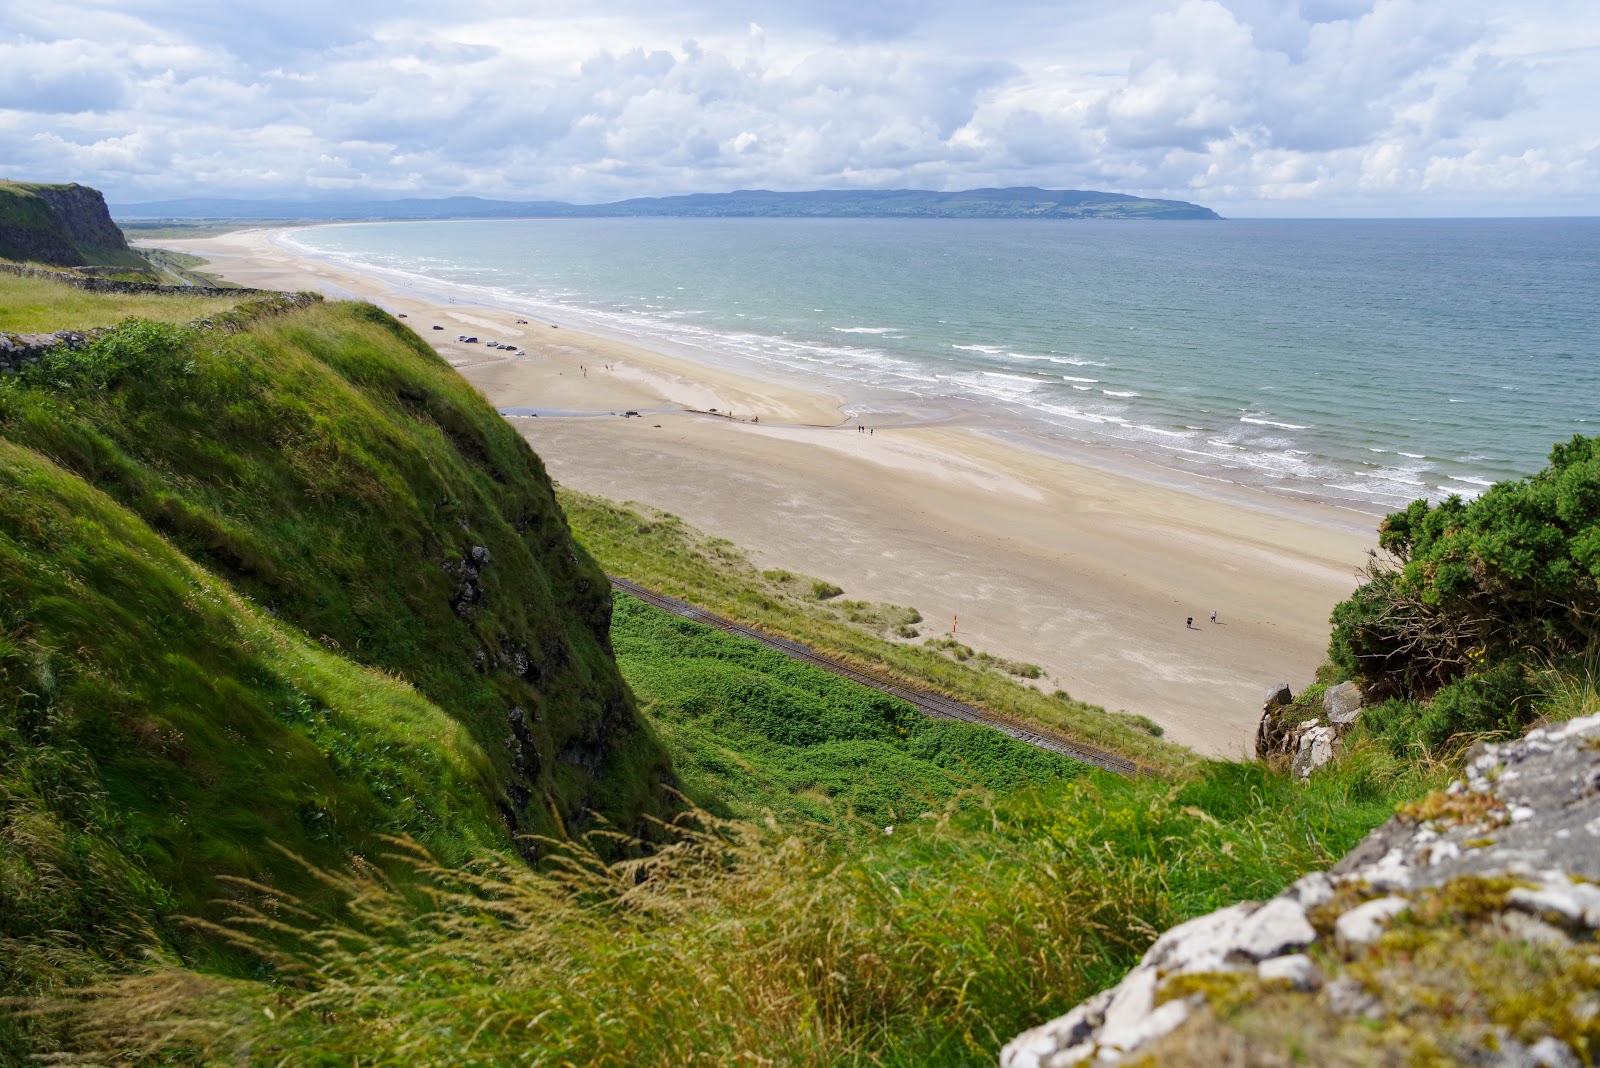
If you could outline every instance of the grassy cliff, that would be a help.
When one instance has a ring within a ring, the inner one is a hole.
[[[177,917],[214,914],[213,898],[240,893],[239,877],[313,895],[318,885],[288,853],[324,865],[382,853],[381,835],[406,835],[455,860],[515,847],[513,835],[578,833],[600,821],[643,832],[642,817],[666,809],[666,756],[641,724],[610,651],[610,586],[570,536],[539,459],[447,365],[401,324],[371,306],[344,304],[280,311],[269,302],[234,313],[223,330],[130,319],[92,345],[0,379],[0,902],[0,990],[14,995],[84,978],[140,949],[209,954]],[[0,1051],[19,1038],[0,1023]]]

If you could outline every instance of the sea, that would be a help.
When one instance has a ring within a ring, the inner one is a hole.
[[[1125,456],[1211,479],[1381,514],[1419,498],[1472,497],[1499,480],[1527,476],[1543,466],[1553,442],[1600,432],[1600,218],[1513,220],[1235,220],[1208,222],[1005,220],[675,219],[514,220],[347,224],[298,229],[279,238],[298,251],[387,277],[445,299],[497,306],[762,376],[822,388],[843,398],[852,418],[878,425],[955,422],[1038,446]]]

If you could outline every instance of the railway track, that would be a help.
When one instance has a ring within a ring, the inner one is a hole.
[[[960,720],[994,729],[1024,743],[1125,776],[1138,775],[1138,767],[1128,760],[1091,747],[1030,731],[986,711],[948,697],[901,684],[853,667],[799,643],[724,618],[676,598],[661,594],[616,576],[609,576],[613,588],[670,613],[725,632],[750,639],[833,674],[906,701],[932,718]]]

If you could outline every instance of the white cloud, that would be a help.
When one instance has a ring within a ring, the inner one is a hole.
[[[99,183],[122,201],[188,193],[295,196],[333,188],[399,195],[455,194],[588,200],[741,187],[1040,185],[1109,188],[1194,199],[1230,211],[1418,212],[1430,202],[1483,213],[1505,208],[1600,211],[1599,126],[1587,102],[1600,49],[1600,15],[1575,0],[1513,5],[1505,0],[1141,0],[1111,8],[1081,0],[978,5],[947,0],[734,4],[713,0],[667,12],[642,0],[551,0],[532,15],[512,0],[462,0],[447,11],[420,0],[353,0],[339,5],[293,0],[195,8],[166,0],[39,1],[0,13],[0,173]]]

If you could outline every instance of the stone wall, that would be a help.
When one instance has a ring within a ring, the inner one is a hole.
[[[0,263],[0,271],[42,277],[98,292],[160,293],[248,298],[249,303],[240,309],[213,319],[199,319],[187,325],[192,327],[233,332],[260,317],[277,314],[317,302],[322,297],[309,293],[288,293],[270,290],[197,287],[167,287],[149,284],[120,282],[96,278],[82,278],[45,270]],[[0,332],[0,375],[10,374],[38,362],[47,353],[60,348],[71,350],[85,348],[108,331],[105,327],[85,331],[66,330],[47,333],[24,334]]]
[[[275,290],[190,286],[170,286],[152,283],[122,281],[19,264],[0,263],[0,272],[27,277],[41,278],[93,292],[139,294],[172,294],[207,297],[236,297],[283,296],[288,295]]]

